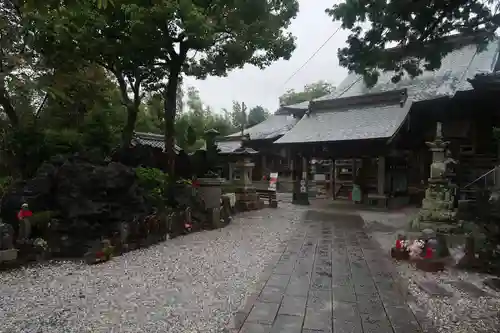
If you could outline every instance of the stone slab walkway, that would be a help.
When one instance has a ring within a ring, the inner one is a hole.
[[[324,332],[347,333],[399,333],[422,332],[412,311],[406,303],[400,286],[396,279],[397,275],[388,256],[364,231],[362,219],[356,215],[336,214],[311,210],[306,213],[305,218],[297,233],[288,243],[278,262],[266,272],[260,290],[247,299],[245,307],[235,315],[231,332],[248,333],[317,333]]]

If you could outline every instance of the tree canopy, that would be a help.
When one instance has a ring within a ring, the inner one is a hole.
[[[311,100],[334,92],[335,88],[332,84],[322,80],[317,82],[305,85],[302,91],[296,91],[293,89],[289,90],[279,98],[280,105],[291,105]]]
[[[442,38],[458,33],[471,35],[479,50],[483,50],[488,41],[492,40],[500,22],[500,17],[497,13],[500,1],[496,0],[460,0],[456,1],[412,0],[344,0],[325,11],[334,19],[341,22],[343,28],[351,31],[347,41],[348,46],[340,49],[338,55],[340,65],[363,76],[368,86],[372,86],[376,83],[381,71],[394,71],[393,81],[398,82],[405,73],[411,77],[421,75],[422,69],[431,70],[439,68],[443,57],[459,46],[455,43],[449,42]],[[387,48],[393,46],[397,47],[388,53]]]
[[[247,122],[249,128],[256,125],[262,122],[268,118],[269,117],[269,113],[266,109],[259,105],[254,107],[253,107],[249,110]]]
[[[248,110],[246,104],[235,101],[233,101],[232,111],[230,113],[231,120],[233,128],[237,131],[254,126],[261,122],[265,120],[269,117],[269,111],[259,105],[255,106]]]
[[[166,147],[171,154],[174,141],[187,148],[193,148],[206,129],[215,127],[223,136],[236,131],[231,121],[231,112],[214,110],[202,102],[196,89],[188,87],[185,106],[183,100],[182,78],[189,75],[201,78],[211,75],[225,75],[233,69],[249,64],[262,68],[279,59],[288,59],[295,47],[294,38],[286,29],[298,11],[298,0],[273,1],[269,0],[244,1],[233,0],[220,3],[186,0],[176,1],[104,0],[8,0],[0,4],[0,127],[1,168],[9,166],[27,175],[42,161],[55,154],[96,148],[105,155],[117,142],[117,134],[121,132],[121,147],[128,147],[134,130],[165,134]],[[251,110],[250,123],[257,123],[267,115],[261,107]],[[22,165],[29,165],[31,169],[24,172]]]
[[[8,36],[9,54],[22,55],[25,50],[35,50],[37,60],[42,60],[49,73],[61,73],[61,67],[76,73],[89,68],[100,69],[118,85],[116,91],[125,112],[125,124],[122,131],[122,146],[127,147],[130,143],[135,126],[146,129],[162,126],[172,171],[174,138],[181,142],[186,133],[175,133],[183,127],[174,123],[182,124],[188,117],[192,123],[199,119],[210,119],[225,131],[229,129],[226,115],[207,117],[211,112],[210,108],[191,105],[188,114],[179,116],[179,88],[183,76],[203,78],[209,75],[223,76],[233,69],[249,64],[262,68],[279,59],[288,59],[295,47],[295,39],[286,29],[298,12],[298,0],[273,1],[269,0],[212,2],[185,0],[178,1],[158,0],[153,2],[141,0],[72,0],[22,1],[10,1],[8,24],[0,26],[9,28],[8,34],[1,33]],[[2,107],[12,124],[18,123],[17,114],[10,112],[12,108],[2,100]],[[189,125],[189,133],[200,131],[201,125]],[[27,36],[31,40],[29,49],[21,49]],[[262,113],[253,111],[254,122],[262,118]],[[195,97],[187,99],[194,103]],[[49,85],[54,91],[57,86]],[[6,95],[0,90],[0,97]],[[3,49],[2,56],[7,54]]]

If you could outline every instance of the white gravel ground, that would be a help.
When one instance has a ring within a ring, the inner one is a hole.
[[[286,242],[293,234],[302,216],[302,210],[280,202],[281,208],[265,210],[237,215],[232,224],[224,229],[197,233],[175,239],[149,248],[131,252],[100,265],[90,266],[80,263],[64,262],[26,268],[9,272],[0,272],[0,332],[45,333],[87,332],[92,333],[107,332],[223,332],[231,318],[231,313],[238,308],[267,264],[276,260],[283,250]]]
[[[397,268],[402,278],[402,282],[406,284],[412,300],[409,305],[415,310],[421,312],[429,323],[440,333],[487,333],[500,331],[500,293],[496,293],[483,285],[483,281],[490,276],[483,274],[470,273],[453,269],[438,273],[427,273],[416,269],[413,265],[401,262],[397,264]],[[398,212],[387,213],[377,212],[360,212],[371,234],[379,243],[387,256],[399,233],[401,233],[418,209],[408,209]],[[414,281],[422,279],[433,280],[453,292],[453,297],[433,297],[422,291]],[[476,298],[464,293],[453,287],[448,282],[457,280],[465,280],[488,292],[489,296]]]
[[[470,273],[462,271],[451,269],[438,273],[428,273],[417,270],[412,265],[404,263],[399,263],[398,269],[403,278],[409,280],[409,291],[415,303],[416,307],[422,311],[426,316],[429,322],[433,323],[439,333],[479,333],[500,332],[500,294],[484,286],[482,281],[489,276],[482,274]],[[423,279],[432,280],[437,282],[453,293],[453,297],[433,297],[422,291],[414,281]],[[486,291],[489,295],[477,298],[462,292],[449,284],[449,281],[462,280],[469,282]]]

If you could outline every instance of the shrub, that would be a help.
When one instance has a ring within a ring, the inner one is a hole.
[[[159,208],[163,206],[165,195],[165,189],[168,183],[168,175],[161,170],[156,168],[150,168],[140,167],[136,169],[136,175],[138,179],[140,186],[144,188],[147,192],[147,196],[149,200],[151,200],[152,204]]]

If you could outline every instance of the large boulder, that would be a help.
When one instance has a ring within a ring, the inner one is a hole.
[[[152,211],[152,206],[146,201],[143,189],[138,184],[134,169],[119,163],[114,162],[99,165],[91,163],[80,156],[76,156],[62,160],[56,160],[43,164],[32,179],[14,184],[10,190],[6,192],[1,202],[2,209],[1,214],[4,222],[16,225],[16,215],[22,203],[27,202],[34,213],[46,211],[56,212],[54,221],[50,223],[50,232],[52,240],[60,240],[56,247],[76,247],[81,248],[84,244],[102,237],[110,237],[119,232],[121,223],[134,220],[141,220]]]

